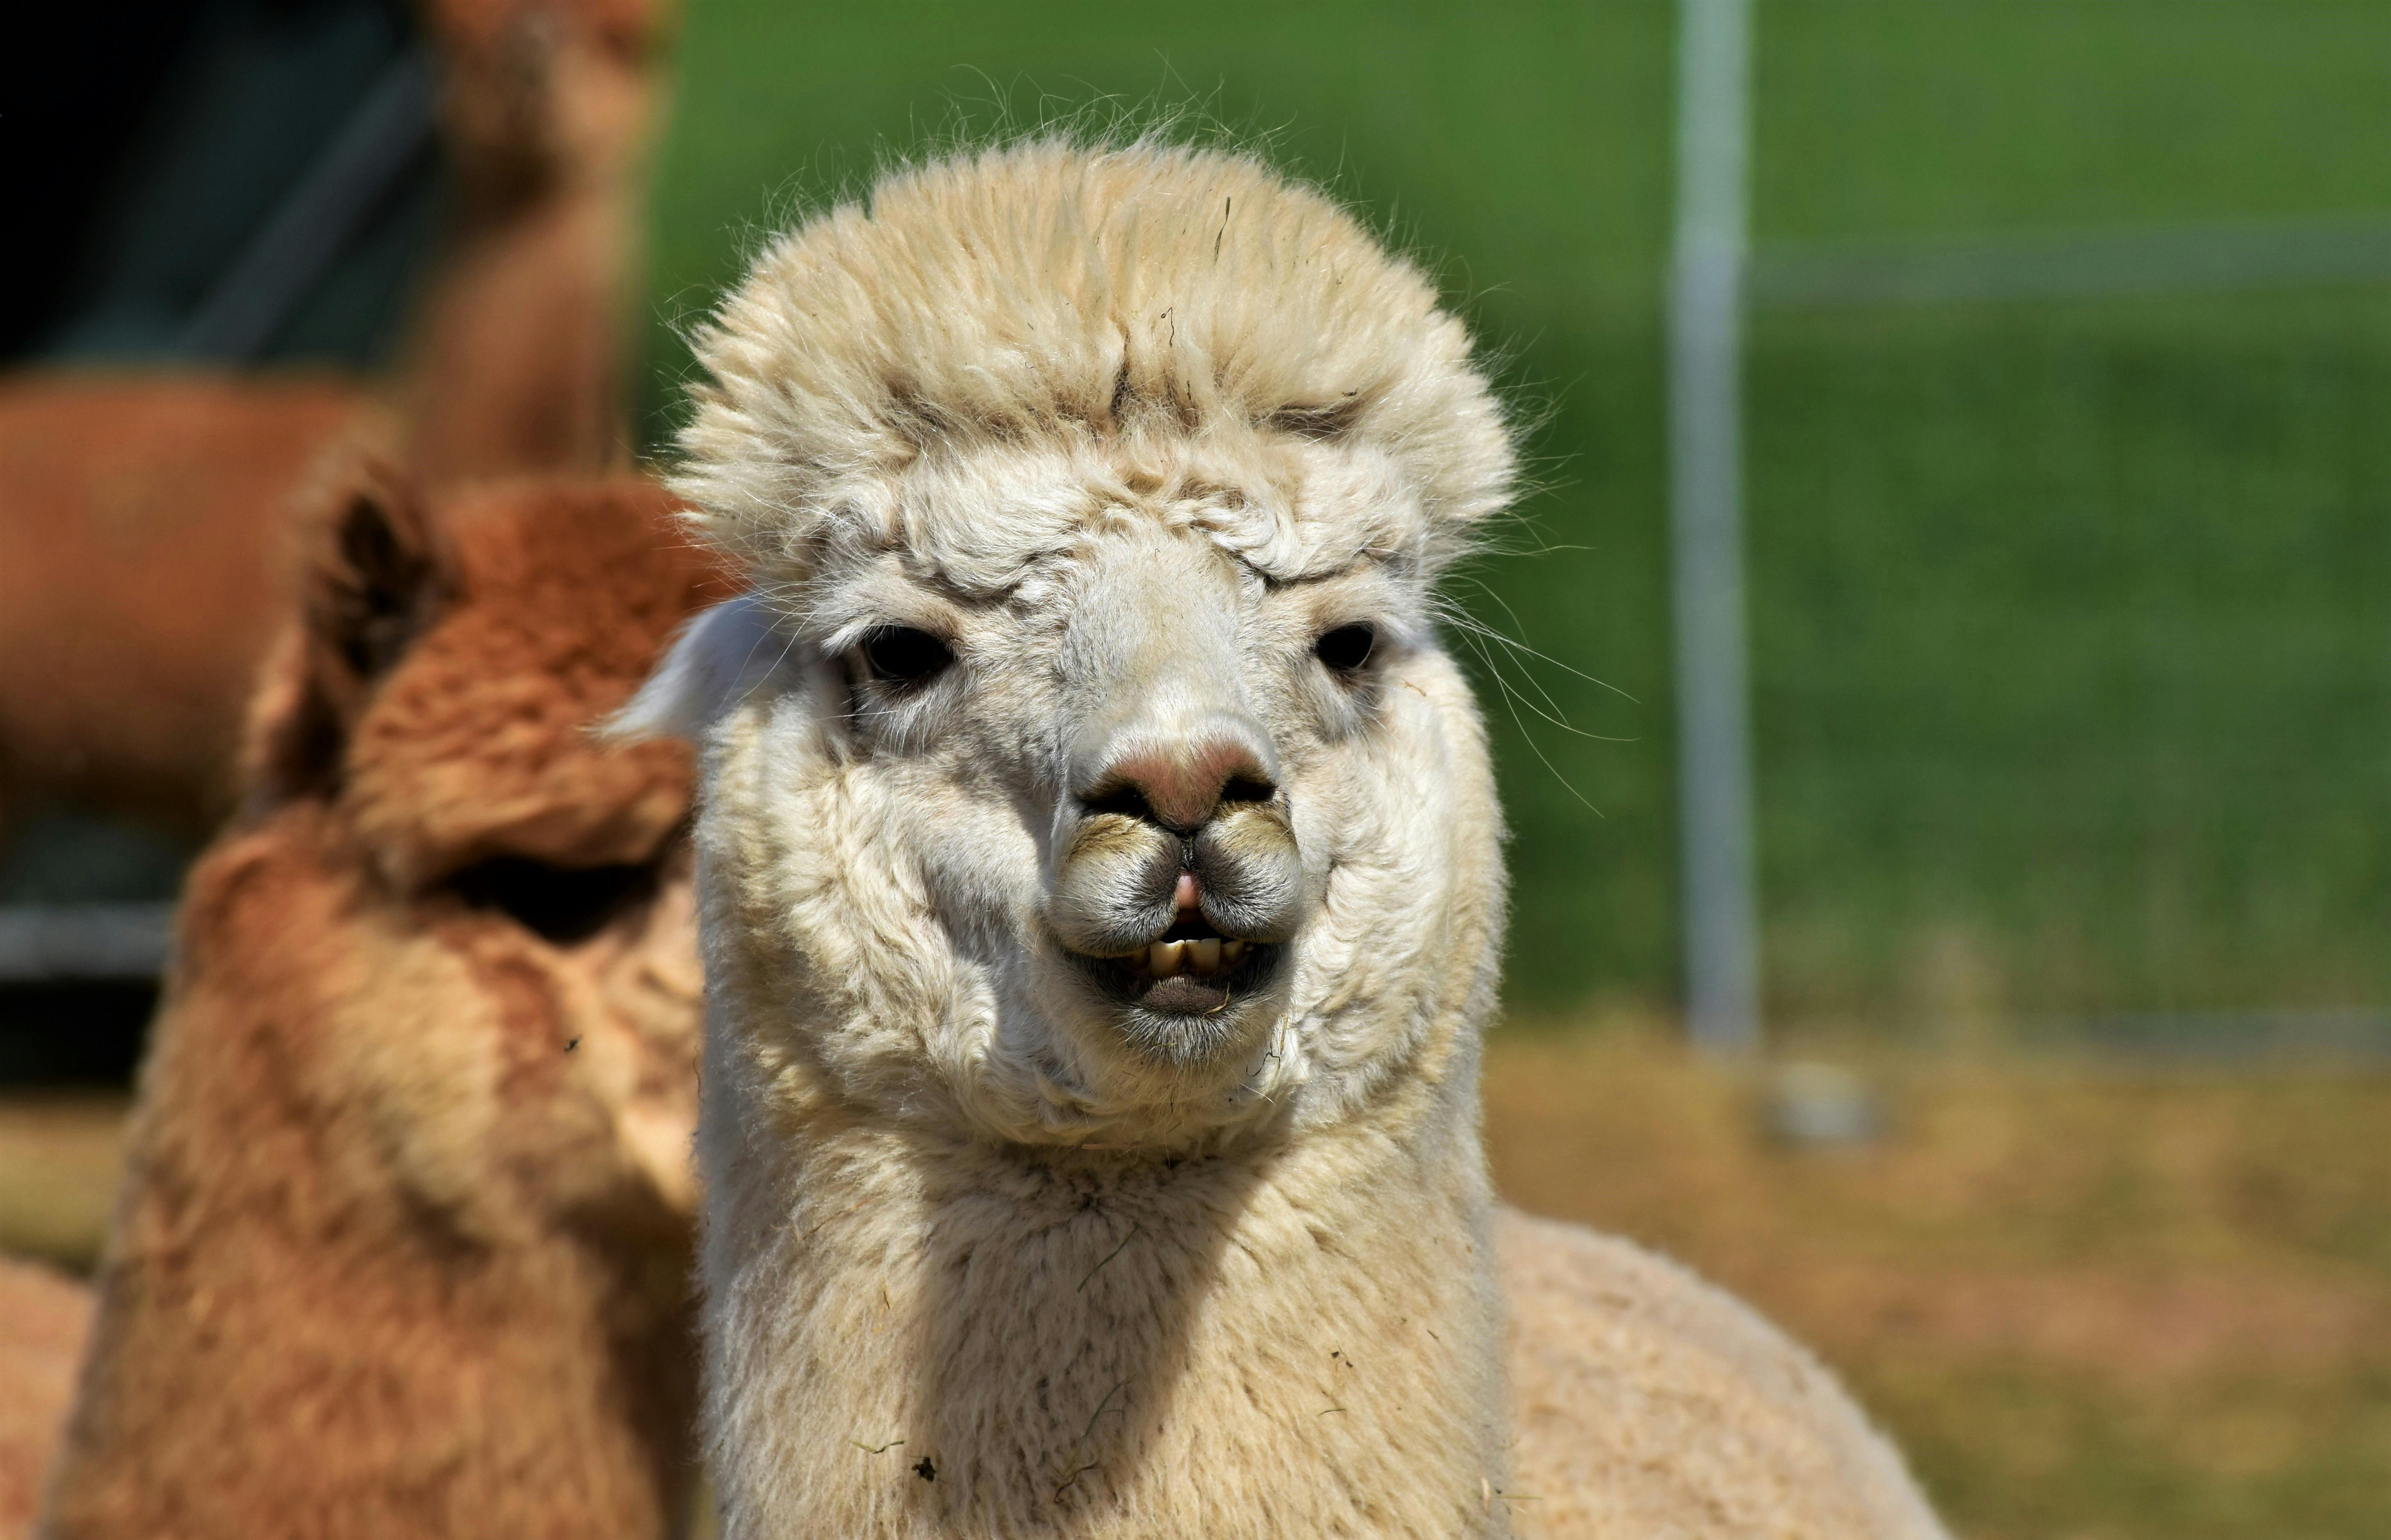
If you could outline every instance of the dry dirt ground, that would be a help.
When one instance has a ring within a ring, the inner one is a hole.
[[[2391,1535],[2391,1077],[2323,1068],[2191,1071],[2034,1061],[1847,1057],[1872,1080],[1890,1119],[1882,1137],[1855,1150],[1790,1150],[1763,1132],[1758,1079],[1705,1068],[1654,1031],[1544,1032],[1515,1026],[1497,1040],[1488,1072],[1488,1130],[1498,1184],[1520,1206],[1623,1232],[1677,1255],[1751,1299],[1819,1349],[1902,1443],[1958,1530],[1981,1540]]]
[[[2046,1061],[1841,1055],[1868,1077],[1888,1115],[1885,1133],[1857,1149],[1789,1149],[1763,1132],[1760,1079],[1692,1061],[1658,1030],[1631,1025],[1564,1031],[1529,1024],[1499,1033],[1488,1062],[1488,1132],[1499,1184],[1520,1206],[1623,1232],[1674,1254],[1750,1298],[1818,1348],[1895,1434],[1958,1529],[1973,1540],[2354,1540],[2391,1534],[2391,1076],[2320,1068],[2172,1072]],[[0,1248],[87,1266],[100,1237],[117,1165],[121,1097],[0,1098]]]

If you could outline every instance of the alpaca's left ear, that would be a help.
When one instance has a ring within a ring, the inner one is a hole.
[[[753,595],[741,595],[701,613],[683,628],[649,679],[627,704],[605,722],[601,731],[605,737],[619,741],[667,736],[694,742],[743,692],[778,666],[788,649],[772,636],[768,614]]]
[[[246,770],[252,806],[328,793],[338,785],[351,731],[383,679],[457,595],[457,570],[440,529],[413,485],[390,464],[362,456],[344,467],[320,503],[302,521],[303,563],[298,581],[298,625],[269,662],[252,704]]]

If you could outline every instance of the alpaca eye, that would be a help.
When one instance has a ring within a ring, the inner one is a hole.
[[[570,945],[582,941],[654,896],[658,884],[658,870],[649,865],[614,865],[566,869],[519,856],[494,857],[459,872],[448,879],[449,888],[473,909],[499,912],[552,944]]]
[[[955,660],[953,653],[946,643],[924,630],[903,627],[883,627],[866,635],[861,645],[862,655],[873,677],[886,683],[908,685],[923,682],[938,674]]]
[[[1326,666],[1338,673],[1351,673],[1360,668],[1371,657],[1376,639],[1374,628],[1365,624],[1352,624],[1337,628],[1321,636],[1315,644],[1314,653]]]

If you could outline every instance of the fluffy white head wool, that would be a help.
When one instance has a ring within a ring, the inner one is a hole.
[[[1333,444],[1381,463],[1412,506],[1411,528],[1387,531],[1430,574],[1464,549],[1467,527],[1503,507],[1516,465],[1501,407],[1471,357],[1469,337],[1417,266],[1389,252],[1333,201],[1244,155],[1147,142],[1097,150],[1046,138],[917,167],[884,178],[866,202],[834,206],[779,239],[698,338],[697,356],[713,383],[698,388],[676,488],[696,504],[708,537],[766,569],[802,576],[808,548],[842,519],[891,518],[877,492],[919,459],[1002,445],[1094,449],[1248,465],[1288,442]],[[1299,485],[1288,485],[1282,523],[1308,517]]]

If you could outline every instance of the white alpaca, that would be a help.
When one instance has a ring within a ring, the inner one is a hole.
[[[1042,141],[898,173],[772,247],[701,340],[706,369],[679,483],[705,535],[745,563],[753,592],[699,621],[626,718],[625,730],[689,731],[704,748],[698,846],[710,1008],[702,1124],[707,1429],[729,1534],[1454,1535],[1511,1533],[1936,1534],[1899,1465],[1816,1366],[1730,1301],[1630,1247],[1495,1215],[1479,1139],[1479,1034],[1494,1003],[1504,907],[1500,819],[1478,715],[1431,628],[1431,583],[1509,495],[1515,460],[1501,410],[1430,285],[1325,199],[1243,157],[1145,145],[1092,150]],[[1522,1299],[1519,1449],[1507,1408],[1497,1234]],[[1514,1469],[1570,1490],[1523,1494]]]

